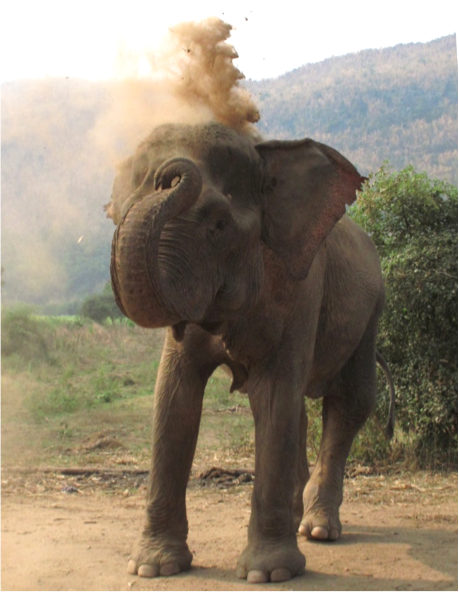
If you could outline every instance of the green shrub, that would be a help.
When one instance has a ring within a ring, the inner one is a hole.
[[[352,217],[370,234],[379,251],[386,284],[386,309],[380,324],[378,346],[390,364],[397,390],[397,422],[405,433],[414,432],[418,456],[421,466],[457,461],[457,231],[457,189],[448,183],[428,178],[426,174],[416,173],[412,166],[393,174],[384,165],[378,173],[370,177],[351,212]]]
[[[16,357],[27,362],[37,362],[50,361],[45,335],[47,327],[46,322],[34,317],[31,309],[27,307],[19,307],[21,308],[3,309],[2,312],[1,322],[2,334],[2,356],[9,357]]]
[[[80,315],[83,317],[89,318],[101,324],[107,319],[113,320],[123,318],[124,317],[117,305],[111,289],[106,288],[103,293],[90,296],[85,299],[80,310]]]

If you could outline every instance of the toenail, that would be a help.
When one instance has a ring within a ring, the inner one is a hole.
[[[277,568],[272,571],[270,575],[270,581],[273,582],[280,582],[288,580],[290,580],[292,576],[290,570],[289,570],[285,568]]]
[[[317,526],[312,529],[311,534],[312,537],[321,540],[327,540],[328,538],[328,531],[323,527]]]
[[[157,577],[159,574],[159,570],[157,566],[155,565],[144,564],[139,567],[138,571],[138,575],[141,577],[145,577],[150,578]]]
[[[163,576],[169,576],[174,575],[180,572],[180,568],[178,564],[175,562],[171,562],[165,564],[160,567],[160,575]]]
[[[299,529],[298,528],[299,533],[305,536],[308,536],[308,527],[306,525],[300,524]]]
[[[332,529],[330,533],[329,539],[332,541],[334,541],[338,539],[339,537],[339,533],[336,529]]]
[[[250,583],[265,583],[269,580],[268,579],[263,571],[259,570],[252,570],[248,572],[247,578],[247,582]]]

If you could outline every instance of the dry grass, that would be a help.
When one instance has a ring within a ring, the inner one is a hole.
[[[147,468],[150,453],[152,396],[165,332],[145,330],[125,323],[104,325],[39,318],[37,326],[46,343],[48,356],[46,360],[21,356],[21,350],[4,357],[2,371],[2,463],[4,467],[124,466]],[[196,470],[209,464],[221,464],[233,466],[246,456],[253,465],[253,427],[246,396],[229,393],[230,380],[224,372],[218,369],[207,386],[202,422],[195,463]]]
[[[2,463],[4,467],[19,466],[122,466],[147,468],[150,454],[152,398],[164,335],[162,330],[154,331],[142,329],[127,323],[100,325],[72,319],[31,318],[31,325],[21,324],[30,332],[39,335],[45,345],[47,355],[43,358],[41,345],[35,358],[29,345],[22,352],[20,339],[17,350],[2,359]],[[196,473],[210,466],[254,466],[254,435],[253,422],[246,396],[229,392],[230,378],[219,368],[211,378],[207,386],[194,469]],[[416,469],[415,440],[398,430],[392,444],[386,441],[381,427],[385,421],[387,402],[381,395],[379,409],[356,439],[351,453],[349,476],[363,465],[370,473],[391,470],[393,466]],[[319,448],[321,430],[321,401],[308,401],[309,428],[308,439],[308,459],[313,464]],[[95,447],[94,442],[106,442]]]

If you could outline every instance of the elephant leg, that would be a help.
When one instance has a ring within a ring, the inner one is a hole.
[[[309,469],[307,457],[307,437],[308,419],[306,411],[304,399],[303,400],[301,406],[298,449],[298,453],[295,485],[294,490],[294,499],[293,503],[295,528],[297,531],[303,516],[304,507],[303,504],[303,493],[306,485],[309,479]]]
[[[183,344],[177,344],[169,330],[166,338],[157,379],[154,401],[152,456],[147,497],[145,527],[128,563],[128,572],[146,577],[168,576],[190,568],[192,557],[186,542],[188,531],[185,500],[187,483],[197,442],[205,385],[216,364],[212,365],[206,357],[206,336],[202,334],[199,341],[186,335]]]
[[[248,534],[248,543],[240,558],[237,568],[237,577],[246,578],[250,583],[277,582],[290,579],[303,571],[306,560],[299,550],[297,544],[293,510],[293,494],[295,483],[299,428],[302,399],[293,393],[292,386],[267,380],[260,380],[257,384],[253,392],[249,385],[249,398],[255,422],[255,443],[256,447],[255,468],[256,476],[252,498],[252,506]]]
[[[343,497],[343,485],[345,464],[354,439],[374,408],[376,397],[376,371],[375,326],[368,329],[357,349],[338,376],[329,385],[323,401],[323,431],[320,449],[315,467],[303,495],[304,513],[299,529],[300,533],[311,539],[324,540],[335,540],[339,538],[342,529],[339,514],[339,510]]]

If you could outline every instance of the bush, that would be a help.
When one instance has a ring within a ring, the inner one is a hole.
[[[45,338],[45,324],[38,319],[34,317],[31,309],[27,307],[22,307],[10,309],[2,310],[1,324],[2,334],[2,356],[10,356],[17,355],[22,359],[28,362],[36,362],[49,361],[48,349]]]
[[[419,461],[422,466],[457,461],[457,234],[457,189],[448,183],[431,179],[409,167],[397,173],[391,173],[385,165],[377,174],[370,177],[351,212],[352,217],[370,234],[379,251],[386,284],[386,307],[380,326],[378,346],[390,364],[397,390],[397,418],[399,425],[406,433],[414,431]]]
[[[105,288],[103,293],[90,296],[85,299],[80,310],[80,315],[91,319],[102,324],[107,319],[115,320],[124,317],[117,305],[109,283]]]

